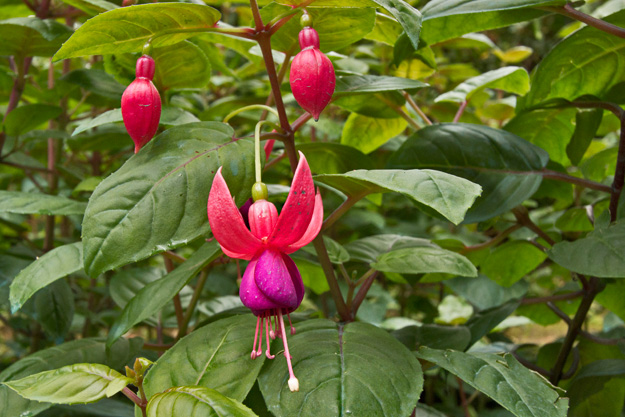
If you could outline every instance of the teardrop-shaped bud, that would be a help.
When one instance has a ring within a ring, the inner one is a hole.
[[[152,82],[155,68],[153,59],[145,54],[137,61],[136,70],[136,74],[137,78],[127,87],[122,96],[121,105],[122,115],[125,127],[135,144],[135,154],[147,143],[151,140],[158,128],[161,112],[161,99],[158,91]]]
[[[300,33],[299,38],[302,51],[296,55],[291,65],[290,78],[290,83],[293,94],[297,102],[303,109],[312,114],[316,122],[320,115],[331,99],[335,88],[335,74],[333,66],[329,58],[319,50],[319,38],[317,33],[314,29],[306,27]]]
[[[274,204],[269,202],[266,200],[259,200],[250,206],[248,213],[248,217],[251,231],[253,235],[260,239],[269,237],[272,233],[278,220],[278,213]]]

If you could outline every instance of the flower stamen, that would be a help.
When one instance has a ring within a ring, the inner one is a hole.
[[[257,317],[257,321],[255,334],[252,352],[251,353],[251,357],[252,361],[254,359],[258,356],[255,349],[257,340],[258,340],[259,327],[261,319],[260,317]]]
[[[267,347],[265,353],[268,359],[274,359],[276,355],[271,355],[270,350],[270,342],[269,338],[270,336],[270,332],[269,330],[271,319],[269,315],[265,318],[265,329],[266,343]]]
[[[296,330],[292,324],[290,316],[290,313],[287,313],[288,321],[289,319],[290,331],[291,335],[295,335],[296,334]]]
[[[283,341],[285,352],[284,352],[287,362],[290,377],[288,381],[289,388],[291,392],[299,391],[299,381],[295,376],[293,370],[291,362],[291,357],[289,351],[286,333],[285,334],[285,330],[282,312],[278,309],[278,317],[280,325]]]

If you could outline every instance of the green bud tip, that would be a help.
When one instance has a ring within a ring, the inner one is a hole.
[[[304,12],[300,19],[300,24],[302,28],[307,27],[312,27],[312,18],[305,10]]]
[[[252,197],[254,201],[263,200],[267,200],[268,196],[268,191],[267,187],[264,183],[260,182],[257,182],[253,185],[252,190]]]
[[[151,56],[153,48],[151,42],[149,41],[144,44],[142,52],[142,55],[146,55]]]

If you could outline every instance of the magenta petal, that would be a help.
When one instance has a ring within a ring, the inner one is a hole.
[[[293,283],[297,298],[297,306],[294,308],[288,310],[289,313],[296,309],[301,303],[303,299],[305,290],[302,278],[296,265],[292,259],[286,254],[282,253],[281,255],[284,262],[289,272],[291,279]]]
[[[322,226],[323,222],[323,205],[321,196],[318,191],[315,198],[315,205],[313,215],[308,228],[302,237],[296,242],[290,245],[286,248],[284,248],[284,253],[288,254],[292,253],[311,242],[318,234]]]
[[[257,259],[253,259],[248,265],[242,279],[239,294],[241,300],[244,305],[252,310],[255,315],[258,315],[264,311],[278,308],[282,308],[282,306],[275,303],[266,297],[257,286],[254,279],[256,264],[257,266]]]
[[[251,234],[245,225],[243,218],[239,210],[235,204],[225,181],[221,173],[221,166],[214,177],[208,200],[207,211],[212,233],[220,244],[224,252],[229,256],[242,259],[251,259],[261,246],[261,241]]]
[[[281,253],[275,250],[269,249],[262,252],[257,260],[254,273],[255,283],[262,293],[269,299],[283,308],[297,308],[298,304],[298,296],[289,269],[285,263]]]
[[[267,242],[274,247],[283,248],[299,240],[307,230],[312,217],[315,204],[315,191],[310,168],[304,155],[300,152],[300,160],[294,176],[289,195],[283,207],[272,235]]]

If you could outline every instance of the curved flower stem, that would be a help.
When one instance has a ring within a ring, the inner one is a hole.
[[[352,207],[369,193],[365,191],[361,193],[350,196],[336,209],[323,221],[322,231],[329,229],[334,223]]]
[[[279,118],[278,112],[273,108],[267,105],[255,104],[253,105],[246,106],[235,110],[230,113],[223,119],[223,123],[226,123],[236,115],[248,110],[261,109],[265,110],[266,112],[270,112]]]
[[[459,122],[460,119],[462,115],[468,104],[468,100],[464,100],[461,104],[455,116],[454,117],[453,122],[455,123]]]
[[[184,337],[187,332],[188,326],[193,315],[194,311],[203,289],[207,279],[208,273],[206,269],[203,269],[201,272],[191,300],[187,308],[182,325],[180,330],[180,334]]]
[[[264,24],[263,24],[258,5],[257,0],[250,0],[250,5],[254,19],[256,30],[257,33],[264,30],[265,28]]]
[[[143,417],[146,417],[146,409],[147,403],[136,395],[130,388],[126,387],[124,387],[121,392],[141,409],[141,410]]]
[[[460,253],[463,254],[476,251],[490,247],[495,245],[499,243],[505,239],[508,235],[517,230],[523,226],[520,224],[516,224],[503,231],[493,238],[485,242],[478,244],[466,247],[460,250]]]
[[[416,103],[412,97],[406,91],[402,91],[402,94],[408,103],[423,120],[426,124],[431,125],[432,125],[432,122]]]
[[[539,227],[530,219],[526,209],[522,206],[519,206],[511,210],[514,216],[515,216],[519,224],[531,230],[544,240],[552,247],[556,242],[545,232]]]
[[[544,169],[538,172],[545,178],[559,181],[566,182],[586,188],[594,189],[595,190],[610,193],[612,192],[612,187],[596,182],[576,177],[555,171]]]
[[[254,139],[255,145],[255,174],[256,182],[258,183],[262,181],[262,171],[260,143],[260,130],[263,125],[270,125],[278,129],[280,128],[273,123],[265,120],[262,120],[256,124],[255,131]]]
[[[620,138],[619,143],[615,173],[612,185],[612,193],[609,207],[611,219],[611,222],[616,221],[618,205],[625,182],[625,113],[623,113],[620,118],[621,126]]]
[[[541,9],[561,14],[575,20],[577,20],[595,28],[621,38],[625,38],[625,29],[620,27],[596,18],[579,11],[572,7],[571,3],[568,3],[561,7],[553,7],[549,6],[539,8]]]
[[[313,244],[330,288],[331,294],[337,308],[337,311],[342,321],[347,322],[352,321],[351,313],[347,307],[342,295],[338,284],[333,266],[329,258],[321,232],[313,241]]]
[[[352,305],[351,313],[353,317],[356,317],[357,312],[360,306],[364,300],[371,286],[378,274],[378,271],[371,269],[361,277],[358,282],[364,281],[363,282],[354,298]]]
[[[316,0],[308,0],[298,5],[292,9],[276,17],[269,22],[268,22],[266,26],[271,34],[275,34],[278,30],[303,8],[314,2]]]

